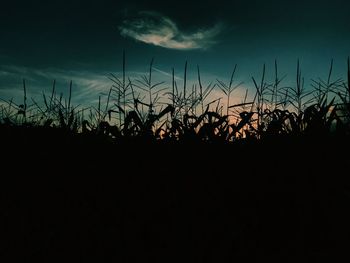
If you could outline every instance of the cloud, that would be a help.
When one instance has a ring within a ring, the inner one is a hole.
[[[68,94],[70,81],[73,81],[73,91],[72,102],[75,104],[80,104],[88,106],[97,102],[100,95],[104,99],[113,83],[108,77],[110,72],[103,72],[83,70],[70,70],[54,68],[30,68],[21,66],[9,65],[0,65],[0,99],[9,100],[13,98],[16,103],[20,103],[23,99],[23,84],[22,80],[26,79],[27,94],[28,98],[33,98],[39,102],[43,98],[42,93],[51,94],[53,81],[56,80],[56,90],[57,94],[63,93],[64,99]],[[171,81],[172,75],[162,70],[153,67],[154,71],[153,74],[155,83],[163,81]],[[133,81],[148,73],[148,71],[128,71],[127,76]],[[122,76],[122,72],[113,72],[117,76]],[[143,97],[142,90],[135,90],[136,94],[140,93]],[[175,80],[182,80],[181,78],[175,75]]]
[[[19,101],[23,98],[22,78],[26,80],[27,94],[29,98],[33,98],[40,101],[42,98],[42,93],[49,94],[51,93],[53,80],[56,80],[56,90],[58,94],[62,93],[66,96],[69,89],[69,82],[73,80],[73,101],[75,100],[77,104],[88,102],[98,97],[101,93],[107,93],[111,85],[111,81],[107,79],[106,74],[102,73],[86,71],[68,70],[53,68],[48,68],[40,69],[9,65],[0,65],[0,98],[3,99],[8,100],[12,98]]]
[[[154,70],[159,73],[167,77],[172,78],[172,74],[169,73],[159,69],[155,67],[153,67],[153,71]],[[182,80],[182,78],[181,78],[176,75],[174,75],[174,79],[177,80]]]
[[[138,13],[138,16],[124,20],[120,26],[119,25],[120,34],[125,37],[129,37],[141,42],[170,49],[185,50],[202,49],[206,49],[213,45],[217,42],[216,38],[222,31],[223,26],[219,23],[210,28],[202,28],[192,32],[184,32],[179,29],[174,21],[169,18],[155,12],[143,11]]]

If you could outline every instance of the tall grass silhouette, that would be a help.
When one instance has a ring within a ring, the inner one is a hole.
[[[269,83],[266,79],[266,68],[264,64],[260,80],[252,77],[255,93],[249,101],[247,89],[242,103],[230,104],[235,90],[244,83],[235,83],[236,65],[233,70],[228,83],[218,79],[213,83],[206,84],[202,83],[200,69],[197,65],[197,81],[190,89],[187,84],[187,61],[184,66],[183,89],[179,88],[175,76],[175,70],[173,69],[170,89],[164,82],[153,82],[153,58],[150,64],[148,73],[132,80],[127,76],[125,52],[123,53],[122,76],[110,73],[111,88],[104,98],[99,95],[97,107],[84,107],[72,105],[72,82],[70,82],[68,98],[56,93],[56,84],[53,80],[51,96],[43,94],[41,102],[34,98],[27,98],[27,82],[23,79],[23,101],[17,104],[14,99],[2,100],[0,107],[0,126],[14,126],[56,128],[78,134],[102,135],[116,141],[135,139],[173,141],[181,141],[185,140],[215,142],[231,142],[243,139],[258,139],[277,136],[297,136],[310,134],[320,136],[335,134],[344,136],[349,134],[350,122],[350,66],[348,57],[347,79],[332,79],[333,63],[332,59],[327,79],[312,80],[311,88],[305,87],[299,61],[297,62],[295,82],[294,86],[283,86],[284,77],[280,78],[276,60],[274,64],[274,80]],[[209,101],[210,95],[215,88],[221,91],[226,104],[224,109],[221,97]]]
[[[146,74],[132,80],[126,72],[126,60],[124,54],[121,75],[110,74],[111,88],[99,97],[96,104],[91,106],[73,105],[73,83],[69,82],[67,97],[57,92],[55,80],[49,95],[43,93],[42,98],[29,98],[27,81],[23,80],[23,98],[2,100],[0,106],[0,149],[2,154],[3,177],[13,182],[2,181],[0,212],[4,223],[2,236],[5,240],[5,251],[19,262],[43,260],[47,262],[70,259],[87,262],[113,261],[128,262],[245,262],[249,259],[270,262],[315,262],[326,258],[332,261],[348,256],[350,222],[349,205],[350,182],[347,171],[350,123],[350,62],[348,58],[347,79],[332,79],[333,60],[326,79],[312,80],[312,89],[305,87],[300,62],[296,66],[296,76],[293,85],[285,85],[275,61],[272,82],[267,81],[266,66],[262,67],[261,77],[252,77],[252,86],[245,90],[242,100],[235,99],[235,91],[243,85],[236,78],[238,65],[233,69],[228,82],[217,79],[211,83],[204,83],[198,65],[196,83],[189,85],[186,62],[180,84],[172,68],[170,85],[154,80],[152,59]],[[220,91],[223,98],[212,98]]]

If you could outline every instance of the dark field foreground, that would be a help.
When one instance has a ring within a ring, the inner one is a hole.
[[[168,144],[136,141],[113,144],[104,139],[63,134],[55,130],[46,132],[15,129],[1,132],[1,238],[4,242],[1,248],[0,256],[9,256],[4,262],[238,262],[317,262],[324,259],[330,262],[349,262],[348,250],[350,243],[350,210],[349,140],[342,138],[293,138],[223,144],[176,143]]]

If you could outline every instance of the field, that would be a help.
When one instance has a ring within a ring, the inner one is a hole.
[[[262,261],[275,262],[311,262],[322,259],[336,262],[348,255],[350,231],[348,159],[350,122],[350,67],[348,58],[347,80],[332,80],[332,64],[328,79],[314,81],[312,90],[305,88],[298,63],[295,86],[286,88],[282,84],[275,64],[275,82],[267,83],[265,79],[265,66],[260,80],[253,79],[256,92],[251,101],[247,96],[240,104],[230,104],[232,92],[237,87],[234,83],[235,69],[228,84],[218,80],[216,85],[226,97],[226,108],[216,101],[206,101],[214,86],[202,84],[199,69],[197,86],[186,87],[186,65],[184,73],[184,85],[179,89],[173,77],[171,91],[163,91],[160,83],[152,83],[152,62],[148,74],[136,83],[128,79],[124,69],[121,77],[111,75],[112,87],[103,104],[100,98],[97,107],[84,108],[71,104],[71,87],[67,99],[56,93],[54,84],[50,95],[43,95],[42,103],[27,97],[26,81],[23,82],[23,100],[20,104],[12,100],[1,103],[0,134],[2,158],[1,197],[1,214],[5,245],[2,250],[16,262],[57,261],[182,262]],[[162,95],[166,96],[167,103],[163,104]]]

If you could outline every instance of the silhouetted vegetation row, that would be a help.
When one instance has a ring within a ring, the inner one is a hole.
[[[120,262],[242,262],[258,260],[272,262],[310,262],[348,257],[349,237],[349,178],[347,170],[348,162],[350,111],[350,68],[348,59],[348,79],[332,81],[332,65],[327,80],[314,82],[314,91],[305,90],[299,67],[295,87],[283,88],[275,66],[276,82],[266,83],[264,70],[260,81],[253,79],[256,89],[253,100],[231,105],[235,70],[229,83],[217,81],[216,85],[227,95],[227,106],[225,110],[215,101],[206,101],[214,85],[202,86],[199,70],[197,86],[190,89],[184,84],[180,92],[173,77],[171,93],[164,91],[165,102],[160,101],[162,91],[161,84],[152,82],[152,62],[149,75],[133,83],[124,73],[121,78],[111,75],[112,86],[104,106],[101,99],[97,107],[84,108],[72,105],[70,94],[66,100],[56,93],[55,82],[50,96],[44,95],[42,104],[28,97],[26,85],[23,81],[24,99],[20,104],[11,100],[1,103],[0,145],[2,170],[0,211],[3,224],[4,250],[14,262],[56,261],[95,262],[116,260]],[[143,99],[140,90],[148,95]]]
[[[279,77],[277,62],[274,69],[274,79],[271,83],[266,80],[264,65],[260,81],[252,78],[256,93],[249,99],[247,90],[241,103],[231,104],[234,100],[232,92],[243,83],[235,84],[236,66],[228,83],[218,80],[213,84],[203,85],[198,66],[197,82],[190,87],[186,85],[187,75],[187,62],[185,66],[183,87],[178,88],[173,69],[171,87],[167,87],[162,81],[154,83],[152,78],[153,62],[151,62],[148,75],[143,75],[140,79],[132,80],[126,75],[124,55],[122,76],[110,75],[111,87],[105,98],[99,97],[98,106],[84,107],[72,104],[72,82],[70,83],[68,99],[56,93],[55,80],[50,95],[43,94],[42,102],[27,97],[26,83],[23,79],[23,101],[19,104],[12,99],[7,101],[3,100],[0,106],[0,123],[2,130],[19,127],[36,130],[41,127],[41,132],[56,129],[66,133],[101,137],[113,142],[134,140],[153,141],[159,140],[168,141],[232,142],[244,139],[253,139],[297,136],[348,136],[350,129],[350,67],[348,58],[347,80],[339,79],[333,80],[332,76],[333,64],[332,60],[327,80],[312,80],[311,88],[304,85],[304,81],[298,61],[295,86],[287,87],[282,85],[283,77]],[[214,87],[221,90],[224,98],[209,99]]]

